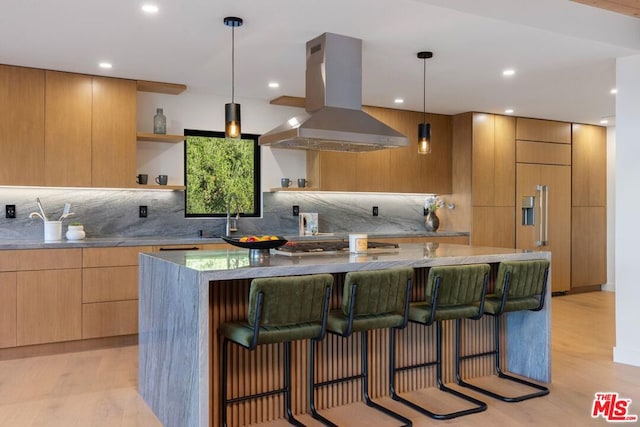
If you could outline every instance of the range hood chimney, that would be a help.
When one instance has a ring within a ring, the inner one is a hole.
[[[401,147],[408,145],[407,137],[362,111],[362,40],[330,33],[325,33],[306,43],[306,113],[293,117],[283,124],[259,137],[259,144],[279,148],[359,152]]]

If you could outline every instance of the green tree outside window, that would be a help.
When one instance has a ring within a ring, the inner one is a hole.
[[[258,135],[243,134],[241,139],[225,139],[223,132],[185,130],[185,182],[186,186],[185,209],[185,216],[217,216],[226,215],[228,209],[233,215],[237,212],[244,216],[260,216],[259,179],[259,158]]]

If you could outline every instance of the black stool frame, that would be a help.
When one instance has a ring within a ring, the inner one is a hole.
[[[368,379],[369,375],[368,356],[368,329],[361,332],[361,360],[362,370],[361,374],[316,383],[314,374],[315,360],[315,343],[311,344],[310,358],[309,393],[310,408],[312,417],[320,421],[326,426],[335,427],[339,426],[320,414],[315,407],[315,388],[360,379],[362,379],[362,392],[367,406],[374,408],[402,422],[402,427],[412,427],[412,421],[400,414],[373,401],[369,395],[369,388]],[[347,331],[343,334],[333,334],[348,338],[353,332],[354,309],[357,293],[357,284],[353,284],[351,291],[349,313]],[[409,278],[406,285],[406,299],[404,305],[404,316],[403,323],[399,326],[390,329],[393,336],[393,329],[401,329],[407,326],[408,320],[408,313],[411,285],[411,281]]]
[[[390,337],[390,376],[389,380],[391,397],[396,400],[433,419],[444,420],[480,412],[487,410],[487,403],[448,387],[442,382],[442,321],[435,321],[435,316],[441,279],[440,277],[436,277],[434,286],[433,305],[431,311],[431,317],[427,323],[415,322],[411,322],[427,326],[429,326],[435,323],[436,329],[436,360],[419,364],[400,367],[395,367],[395,331],[391,330]],[[449,393],[475,405],[471,408],[447,413],[437,413],[427,409],[407,399],[402,397],[396,392],[395,385],[395,378],[396,372],[413,369],[436,365],[437,386],[439,390]],[[478,313],[479,314],[469,319],[476,320],[482,317],[484,309],[484,303],[488,281],[488,275],[485,274],[480,305]],[[460,324],[462,319],[455,319],[455,330],[456,352],[459,352],[460,328]]]
[[[500,316],[504,313],[510,281],[511,272],[506,272],[504,288],[500,308],[497,314],[486,313],[494,316],[494,350],[486,352],[468,355],[460,355],[459,346],[459,342],[456,340],[456,379],[458,384],[502,401],[512,403],[518,402],[550,394],[547,387],[520,378],[509,375],[503,372],[500,366],[500,353],[499,322]],[[496,373],[499,378],[515,382],[532,388],[539,391],[514,397],[505,396],[481,387],[465,382],[460,375],[460,365],[462,361],[485,356],[494,356],[494,368]],[[545,270],[542,289],[539,306],[529,311],[539,311],[543,309],[545,300],[548,275],[548,268]]]
[[[306,426],[294,417],[291,408],[291,341],[284,342],[284,387],[274,390],[228,399],[227,396],[227,389],[228,345],[229,341],[248,350],[253,350],[258,346],[258,342],[260,327],[260,320],[262,316],[263,294],[261,291],[257,296],[257,306],[254,318],[254,333],[251,344],[247,347],[230,340],[225,337],[222,346],[222,379],[221,383],[222,391],[222,426],[227,427],[227,407],[232,404],[279,394],[285,394],[285,413],[287,421],[293,425],[302,427]],[[326,334],[327,315],[329,306],[331,287],[325,289],[321,332],[319,336],[311,340],[310,347],[313,349],[315,342],[323,339]]]

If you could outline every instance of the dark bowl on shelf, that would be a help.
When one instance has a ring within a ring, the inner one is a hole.
[[[287,240],[281,237],[277,240],[272,240],[249,242],[240,242],[239,239],[222,236],[222,239],[226,242],[234,246],[249,249],[271,249],[276,248],[282,246],[288,242]]]

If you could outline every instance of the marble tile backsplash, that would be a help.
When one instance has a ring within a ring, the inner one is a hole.
[[[71,203],[71,210],[76,215],[63,221],[63,233],[70,222],[77,221],[83,224],[88,237],[198,237],[201,229],[204,236],[218,236],[224,233],[225,218],[184,218],[184,193],[180,191],[72,189],[12,188],[0,188],[0,205],[16,204],[16,219],[6,219],[4,214],[0,216],[0,240],[30,240],[43,238],[43,222],[39,219],[29,219],[29,213],[38,211],[36,198],[40,198],[50,219],[58,219],[62,213],[65,202]],[[263,218],[240,218],[238,235],[253,234],[269,234],[292,235],[298,234],[298,217],[292,216],[292,205],[298,205],[301,212],[317,212],[319,216],[319,232],[410,233],[424,231],[422,209],[426,196],[411,194],[336,193],[324,192],[263,192]],[[148,218],[138,218],[139,205],[148,206]],[[446,208],[441,215],[442,222],[441,229],[446,229]],[[372,217],[372,206],[379,206],[379,216]]]

